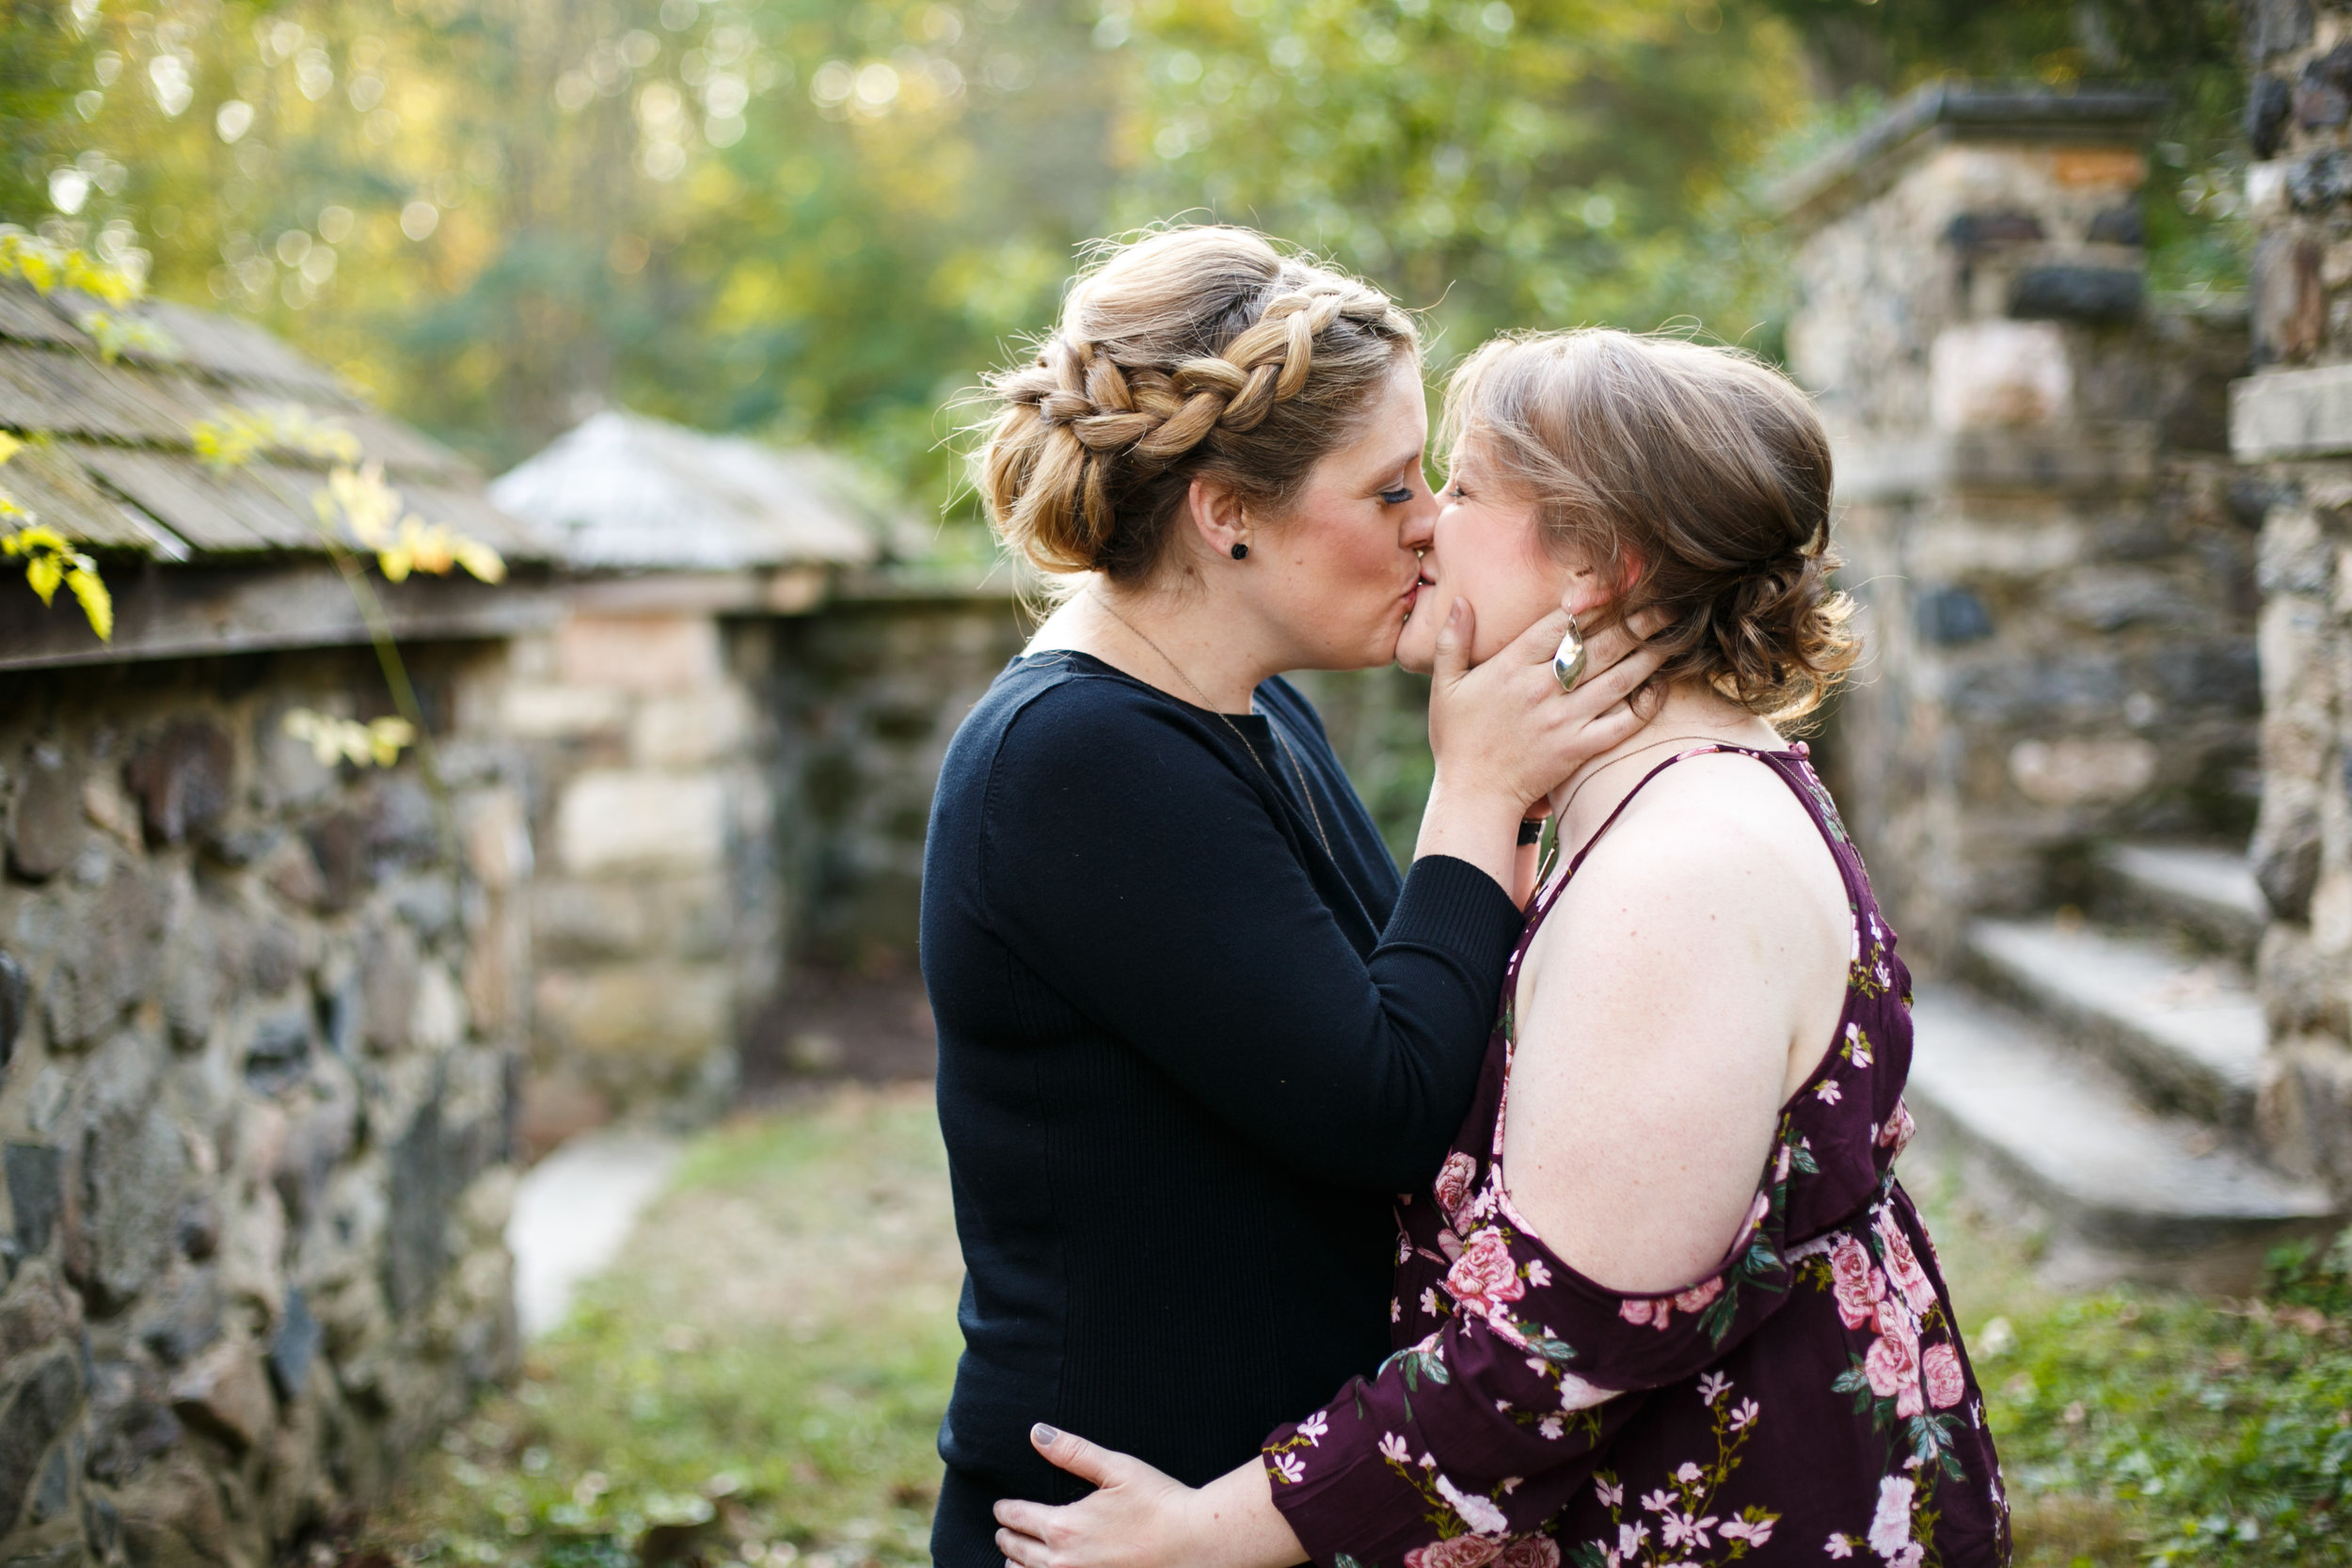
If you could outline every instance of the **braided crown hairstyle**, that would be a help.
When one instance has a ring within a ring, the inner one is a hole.
[[[1840,561],[1830,548],[1831,447],[1806,395],[1772,367],[1739,350],[1607,329],[1509,335],[1483,345],[1451,379],[1440,444],[1458,454],[1467,447],[1498,489],[1534,501],[1546,544],[1554,555],[1607,564],[1633,557],[1641,575],[1611,609],[1616,618],[1655,607],[1668,623],[1647,641],[1667,651],[1655,683],[1699,680],[1760,716],[1786,721],[1813,711],[1858,657],[1850,598],[1829,583]]]
[[[1101,253],[1070,292],[1059,325],[1026,364],[988,376],[985,400],[994,406],[978,461],[981,495],[998,533],[1046,573],[1103,572],[1122,584],[1147,578],[1161,562],[1193,478],[1206,475],[1231,485],[1252,510],[1277,517],[1291,504],[1317,460],[1348,439],[1378,389],[1400,364],[1418,364],[1419,340],[1410,317],[1371,285],[1281,252],[1263,235],[1239,227],[1207,226],[1167,230]]]

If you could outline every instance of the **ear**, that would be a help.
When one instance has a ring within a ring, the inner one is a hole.
[[[1642,578],[1642,559],[1629,548],[1624,548],[1613,562],[1573,565],[1564,574],[1560,603],[1580,620],[1625,596]]]
[[[1234,544],[1252,542],[1242,499],[1229,484],[1209,476],[1196,476],[1192,481],[1186,497],[1186,515],[1195,535],[1212,556],[1229,560]]]

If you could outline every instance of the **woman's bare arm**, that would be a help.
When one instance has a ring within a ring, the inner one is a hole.
[[[1780,783],[1744,758],[1693,758],[1662,774],[1595,850],[1540,930],[1522,982],[1505,1143],[1505,1178],[1516,1205],[1554,1253],[1599,1284],[1630,1292],[1672,1291],[1713,1272],[1747,1215],[1788,1087],[1792,1047],[1817,1032],[1805,1069],[1829,1042],[1844,976],[1843,885],[1810,820]]]

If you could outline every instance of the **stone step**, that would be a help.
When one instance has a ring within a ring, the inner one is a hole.
[[[1985,919],[1970,925],[1964,955],[1972,979],[2045,1021],[2054,1036],[2109,1063],[2153,1109],[2181,1112],[2237,1133],[2249,1130],[2267,1033],[2262,1008],[2240,968],[2223,958],[2184,955],[2161,940],[2059,919],[2015,921]]]
[[[1915,1051],[1906,1098],[1928,1138],[1926,1148],[1955,1147],[1967,1169],[1991,1180],[2010,1214],[2018,1199],[2045,1217],[2061,1254],[2046,1260],[2080,1277],[2140,1277],[2206,1289],[2242,1289],[2258,1273],[2264,1251],[2280,1241],[2326,1227],[2333,1208],[2324,1189],[2281,1177],[2195,1119],[2152,1112],[2106,1064],[2058,1043],[2035,1022],[1957,987],[1921,987],[1914,1002]]]
[[[2099,858],[2099,912],[2132,926],[2184,928],[2200,942],[2250,966],[2267,920],[2267,911],[2244,852],[2214,847],[2162,844],[2120,844],[2109,847]]]

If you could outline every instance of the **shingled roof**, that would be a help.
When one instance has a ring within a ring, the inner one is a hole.
[[[330,372],[250,324],[157,300],[113,309],[62,286],[44,295],[26,282],[0,277],[0,429],[34,439],[0,472],[0,487],[49,527],[101,551],[132,552],[167,562],[323,553],[314,497],[334,459],[265,440],[250,461],[228,469],[209,466],[197,454],[196,428],[233,411],[278,412],[289,406],[350,433],[365,460],[379,462],[413,514],[491,546],[511,561],[547,560],[551,551],[537,531],[498,510],[485,496],[481,477],[463,459],[422,434],[372,408]],[[119,321],[146,325],[152,343],[125,345],[111,362],[83,324],[101,309]]]
[[[604,411],[593,417],[490,484],[494,502],[549,535],[566,563],[579,570],[739,570],[807,565],[865,566],[878,560],[878,535],[903,524],[868,496],[849,463],[822,451],[776,449],[744,437],[709,435],[634,413]]]

